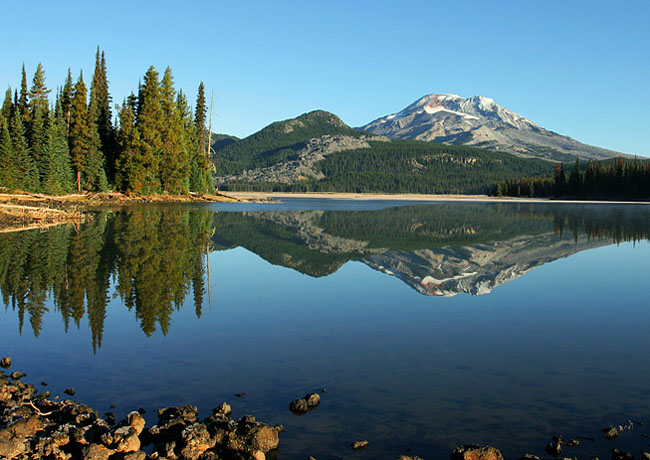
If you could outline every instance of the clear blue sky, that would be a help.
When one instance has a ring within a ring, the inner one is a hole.
[[[82,68],[86,76],[92,75],[96,45],[105,50],[111,93],[116,104],[135,88],[149,65],[172,68],[176,83],[194,100],[201,79],[215,95],[214,131],[246,136],[274,121],[289,118],[314,109],[330,110],[354,127],[399,110],[427,93],[450,92],[464,96],[483,95],[547,128],[591,144],[620,151],[650,156],[650,1],[447,1],[245,1],[62,1],[23,0],[3,3],[0,88],[19,86],[21,64],[25,63],[30,81],[38,61],[44,65],[49,87],[61,85],[70,66],[75,77]]]

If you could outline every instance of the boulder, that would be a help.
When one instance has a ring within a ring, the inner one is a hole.
[[[26,376],[27,374],[23,372],[15,371],[10,374],[10,378],[15,381],[16,381]]]
[[[606,428],[603,428],[603,437],[610,440],[616,439],[618,437],[619,431],[617,427],[610,427]]]
[[[499,450],[492,446],[476,445],[462,445],[457,447],[451,454],[451,460],[503,460],[503,455]]]
[[[352,443],[351,445],[354,450],[360,450],[366,448],[369,444],[370,443],[366,440],[360,440]]]
[[[5,369],[10,367],[11,366],[11,362],[12,360],[10,356],[4,356],[0,361],[0,367],[5,368]]]
[[[320,397],[321,396],[316,393],[309,393],[311,394],[307,394],[304,398],[309,408],[314,408],[320,404]]]
[[[115,451],[111,450],[100,444],[91,444],[82,450],[83,457],[81,458],[84,460],[108,460],[110,456],[114,454]]]
[[[308,405],[306,400],[301,398],[302,399],[297,399],[292,401],[289,406],[289,409],[296,415],[304,415],[309,409],[309,405]]]
[[[561,455],[562,447],[562,443],[557,441],[552,441],[546,445],[545,450],[548,454],[549,455],[554,457],[558,457]]]

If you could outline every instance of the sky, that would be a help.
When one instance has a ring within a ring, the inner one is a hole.
[[[38,62],[44,65],[48,87],[62,86],[69,67],[76,78],[82,69],[87,83],[93,72],[96,46],[105,51],[110,90],[114,103],[119,104],[138,84],[150,64],[161,72],[169,65],[178,88],[182,88],[193,103],[200,80],[214,96],[213,131],[245,137],[271,123],[317,109],[331,110],[351,126],[360,126],[382,116],[399,111],[422,96],[432,93],[454,93],[466,97],[484,95],[546,128],[596,146],[650,157],[650,0],[605,1],[420,1],[312,0],[260,1],[91,1],[2,1],[3,21],[0,44],[0,88],[19,87],[21,66],[24,62],[30,83]]]

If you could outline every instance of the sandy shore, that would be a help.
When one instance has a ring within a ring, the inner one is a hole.
[[[404,201],[449,202],[479,202],[502,203],[566,203],[575,204],[579,203],[590,204],[643,204],[648,205],[650,202],[622,201],[580,200],[570,200],[539,198],[525,198],[495,197],[484,195],[443,195],[421,194],[396,194],[332,193],[318,193],[314,192],[304,193],[269,192],[228,192],[229,195],[237,198],[257,200],[262,199],[305,198],[331,199],[344,200],[381,200]]]

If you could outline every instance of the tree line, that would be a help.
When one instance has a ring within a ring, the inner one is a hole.
[[[571,171],[567,175],[563,163],[557,164],[553,176],[537,177],[526,177],[510,180],[505,180],[495,185],[489,193],[494,196],[531,197],[563,197],[589,199],[646,200],[650,199],[650,162],[643,160],[626,160],[620,158],[595,162],[589,161],[586,168],[581,166],[579,158],[577,158]]]
[[[74,82],[70,69],[63,85],[57,88],[52,104],[49,99],[53,89],[47,88],[44,67],[39,62],[29,88],[23,64],[20,90],[8,88],[0,111],[0,188],[54,194],[69,193],[75,191],[101,191],[116,190],[138,194],[166,193],[185,194],[189,192],[208,193],[214,191],[208,154],[207,108],[203,82],[199,86],[194,112],[182,90],[176,90],[171,69],[167,66],[162,78],[153,66],[149,67],[136,93],[132,93],[118,106],[115,121],[112,112],[112,98],[109,91],[105,56],[98,46],[94,72],[88,89],[82,71]]]

